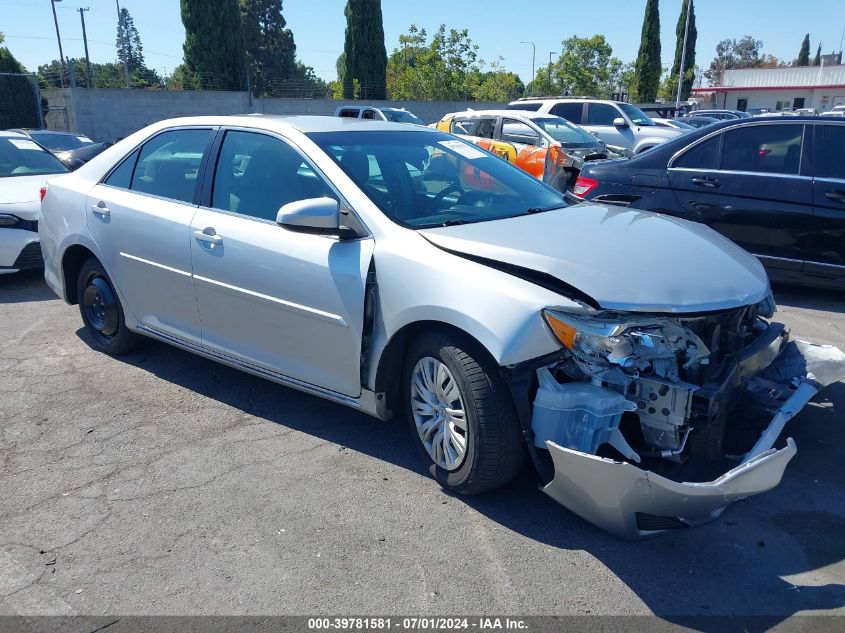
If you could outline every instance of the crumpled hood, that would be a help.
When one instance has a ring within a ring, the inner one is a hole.
[[[757,259],[719,234],[703,225],[668,216],[625,208],[588,204],[581,204],[558,210],[501,220],[421,230],[422,235],[437,246],[455,253],[504,263],[547,274],[589,296],[603,309],[645,312],[692,313],[734,308],[759,302],[769,294],[768,276]]]
[[[8,213],[27,220],[37,220],[40,212],[40,189],[47,181],[50,176],[44,175],[35,175],[31,176],[13,176],[0,179],[0,213]]]

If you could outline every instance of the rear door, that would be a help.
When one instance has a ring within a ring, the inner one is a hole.
[[[90,191],[87,201],[88,227],[105,260],[104,264],[120,293],[125,307],[140,323],[158,332],[176,337],[200,345],[200,326],[192,278],[190,243],[191,222],[198,206],[197,176],[212,138],[212,128],[183,128],[164,131],[153,137],[126,158],[101,182]]]
[[[816,123],[816,176],[813,183],[814,211],[814,228],[809,247],[805,272],[817,274],[845,275],[845,121],[841,122]]]
[[[773,122],[738,126],[707,138],[674,157],[668,169],[669,178],[679,203],[679,215],[709,225],[758,257],[769,269],[802,270],[812,218],[812,179],[807,175],[810,169],[809,146],[804,124]]]

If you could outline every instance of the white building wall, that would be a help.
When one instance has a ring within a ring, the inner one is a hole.
[[[792,110],[796,98],[804,98],[804,108],[814,107],[819,113],[830,109],[834,106],[845,102],[845,88],[833,89],[824,88],[812,90],[756,90],[752,89],[731,91],[724,93],[717,93],[715,107],[731,109],[739,109],[739,103],[741,99],[747,99],[746,110],[765,108],[775,112],[781,104],[781,109]]]

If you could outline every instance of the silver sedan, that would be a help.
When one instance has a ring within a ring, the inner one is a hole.
[[[840,350],[792,341],[782,326],[770,320],[775,310],[765,272],[755,258],[703,225],[619,207],[579,204],[494,155],[452,135],[426,128],[340,118],[243,116],[176,119],[156,123],[113,146],[74,173],[50,180],[39,225],[47,282],[61,298],[78,306],[92,345],[107,354],[126,354],[144,335],[382,418],[405,418],[435,480],[458,493],[477,495],[508,483],[528,456],[546,492],[576,513],[614,533],[629,538],[685,527],[715,518],[730,501],[775,487],[796,449],[792,440],[779,441],[784,425],[824,386],[843,377],[845,364]]]

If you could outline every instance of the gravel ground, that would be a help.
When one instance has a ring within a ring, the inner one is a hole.
[[[507,614],[536,615],[599,614],[657,614],[666,619],[693,614],[793,615],[800,612],[845,614],[845,423],[845,385],[836,383],[787,427],[800,449],[776,490],[735,504],[712,524],[642,542],[622,542],[581,520],[540,493],[529,471],[504,490],[469,500],[450,496],[428,478],[403,424],[386,423],[151,341],[129,357],[114,359],[94,352],[87,344],[77,309],[59,302],[36,274],[0,276],[0,614]],[[800,338],[845,346],[845,296],[807,290],[780,290],[781,316]]]

